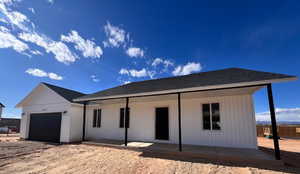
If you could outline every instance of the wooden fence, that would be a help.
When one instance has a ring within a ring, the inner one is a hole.
[[[281,137],[296,138],[300,138],[300,125],[279,125],[278,127],[277,125],[278,136]],[[257,125],[257,136],[261,137],[265,136],[272,135],[272,129],[271,125]]]

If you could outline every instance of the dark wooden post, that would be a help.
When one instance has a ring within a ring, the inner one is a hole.
[[[82,134],[82,141],[85,141],[85,131],[86,117],[86,104],[88,103],[84,102],[83,109],[83,119]]]
[[[128,123],[129,125],[128,120],[128,112],[129,114],[128,110],[129,112],[128,105],[129,99],[130,98],[126,97],[126,101],[125,114],[125,119],[124,120],[125,124],[124,122],[125,132],[125,146],[127,146],[128,138]]]
[[[277,130],[276,118],[275,114],[275,110],[273,98],[272,89],[272,85],[270,84],[268,84],[267,87],[268,94],[269,106],[271,118],[272,130],[273,139],[274,143],[275,156],[276,160],[280,160],[280,151],[278,139]]]
[[[182,149],[182,144],[181,129],[181,95],[180,93],[176,93],[178,94],[178,131],[179,145],[179,150],[181,153]]]

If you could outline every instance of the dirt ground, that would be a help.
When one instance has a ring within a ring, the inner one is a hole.
[[[54,146],[49,144],[38,142],[26,141],[19,141],[19,134],[7,135],[0,134],[0,165],[2,161],[8,158],[12,158],[17,156],[29,154],[33,152],[40,151],[49,148]]]
[[[55,174],[72,173],[81,173],[85,174],[102,173],[108,173],[112,174],[117,173],[184,173],[220,173],[224,174],[235,173],[300,173],[300,170],[291,167],[275,168],[270,169],[264,168],[259,168],[220,163],[205,160],[186,158],[182,158],[171,156],[164,156],[151,153],[139,152],[105,147],[84,145],[80,144],[60,145],[51,145],[43,143],[26,141],[19,141],[16,137],[6,138],[0,137],[1,141],[0,152],[3,154],[0,157],[0,174],[27,173],[51,173]],[[20,155],[14,155],[12,148],[16,148],[18,154],[23,147],[23,152],[30,151],[30,154]],[[11,155],[6,155],[3,151],[7,152]],[[6,139],[5,142],[1,140]],[[7,151],[8,148],[12,149]]]

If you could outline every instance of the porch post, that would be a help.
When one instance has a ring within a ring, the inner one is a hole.
[[[179,150],[181,153],[182,149],[182,144],[181,129],[181,94],[179,93],[177,93],[178,97],[178,130],[179,146]]]
[[[85,141],[85,131],[86,117],[86,103],[88,102],[84,102],[83,109],[83,119],[82,134],[82,141]]]
[[[124,122],[125,132],[125,146],[127,146],[128,139],[127,141],[128,137],[128,109],[129,111],[128,106],[129,99],[130,98],[126,97],[126,104],[125,113],[125,117],[124,121],[125,123]]]
[[[268,94],[269,106],[271,118],[272,130],[274,144],[275,156],[276,160],[280,160],[280,151],[278,139],[277,130],[276,119],[275,115],[275,111],[273,99],[272,89],[272,85],[270,84],[268,84],[267,87]]]

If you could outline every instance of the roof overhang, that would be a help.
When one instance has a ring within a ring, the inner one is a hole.
[[[292,77],[290,78],[286,78],[267,80],[248,82],[236,83],[217,85],[198,87],[186,88],[167,90],[149,92],[137,93],[122,95],[117,95],[101,97],[81,98],[74,99],[73,101],[77,102],[90,101],[101,100],[114,99],[130,97],[140,97],[144,96],[163,95],[175,93],[182,93],[198,91],[213,90],[218,90],[228,88],[236,88],[245,87],[258,86],[262,86],[273,83],[284,82],[289,81],[293,81],[299,79],[296,77]]]
[[[31,92],[16,105],[15,108],[21,108],[24,104],[25,103],[30,99],[34,92],[38,90],[40,88],[44,88],[50,90],[54,92],[64,100],[67,102],[69,102],[69,101],[62,97],[54,91],[44,84],[43,83],[39,83]]]

